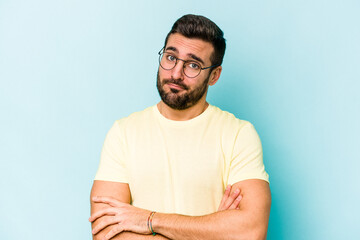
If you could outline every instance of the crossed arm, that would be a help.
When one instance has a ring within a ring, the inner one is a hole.
[[[154,231],[159,234],[155,236],[150,235],[147,225],[147,219],[150,214],[149,210],[141,209],[130,205],[130,192],[128,184],[102,181],[95,181],[93,187],[91,195],[91,209],[92,215],[89,220],[93,223],[93,228],[94,240],[113,239],[111,240],[132,239],[198,239],[265,239],[266,235],[270,209],[271,199],[268,183],[262,180],[246,180],[234,184],[231,188],[227,188],[222,201],[217,212],[208,215],[193,217],[175,214],[171,214],[155,213],[152,224]],[[236,192],[237,188],[241,191]]]

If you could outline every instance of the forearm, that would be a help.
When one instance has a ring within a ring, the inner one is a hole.
[[[225,197],[226,201],[221,202],[219,209],[229,209],[220,211],[207,215],[194,217],[175,214],[156,213],[155,215],[151,215],[149,210],[138,208],[111,197],[100,196],[91,198],[94,202],[93,206],[97,206],[98,210],[94,211],[89,220],[93,225],[93,233],[96,237],[95,240],[104,240],[96,236],[111,226],[111,230],[104,234],[104,239],[151,239],[196,240],[207,239],[205,240],[218,239],[246,239],[257,240],[266,239],[267,228],[270,213],[271,199],[270,189],[267,182],[260,180],[249,180],[236,183],[240,190],[242,186],[242,196],[240,205],[233,199]],[[151,227],[154,231],[162,236],[149,236]],[[107,205],[107,207],[100,207],[99,203]],[[116,235],[124,232],[130,235]],[[230,207],[226,203],[230,200]],[[138,233],[142,235],[130,234],[132,233]]]
[[[155,235],[157,236],[139,234],[131,232],[123,232],[119,234],[112,238],[110,239],[113,240],[150,240],[148,239],[157,240],[169,240],[169,238],[167,238],[159,234]],[[93,236],[93,240],[103,240],[103,239],[107,232],[103,231]]]
[[[111,238],[111,240],[145,240],[149,239],[156,240],[167,240],[170,239],[165,237],[160,234],[155,235],[155,236],[136,233],[127,231],[124,231]],[[103,240],[106,235],[117,226],[117,224],[113,224],[113,225],[108,226],[99,232],[93,235],[93,240]],[[99,222],[100,219],[96,220],[93,224],[92,222],[92,227],[96,226]],[[107,218],[107,216],[106,215],[103,219]]]
[[[153,220],[153,225],[154,231],[159,233],[171,239],[178,240],[191,240],[198,239],[196,240],[204,239],[209,240],[214,239],[266,239],[268,216],[266,216],[267,219],[261,219],[254,217],[254,215],[249,212],[238,210],[227,210],[208,215],[196,217],[192,217],[174,214],[168,214],[156,213]]]

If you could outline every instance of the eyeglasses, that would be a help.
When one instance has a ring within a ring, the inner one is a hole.
[[[185,60],[177,58],[173,53],[165,52],[163,52],[164,48],[159,51],[159,63],[161,67],[165,70],[170,70],[174,68],[179,60],[183,61],[184,62],[183,67],[183,72],[186,76],[190,78],[194,78],[198,76],[200,74],[201,70],[203,70],[219,66],[219,64],[210,66],[208,67],[201,68],[201,66],[199,62],[192,60]]]

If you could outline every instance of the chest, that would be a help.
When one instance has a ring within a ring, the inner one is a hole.
[[[210,188],[216,184],[220,184],[223,180],[224,163],[225,161],[220,142],[218,137],[214,134],[207,134],[203,132],[186,132],[182,131],[168,132],[156,131],[138,136],[138,139],[134,140],[137,144],[130,148],[128,159],[128,164],[130,176],[130,181],[134,183],[139,182],[145,182],[166,187],[176,188],[180,190],[184,188],[205,189]]]

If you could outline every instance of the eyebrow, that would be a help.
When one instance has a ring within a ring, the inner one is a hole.
[[[197,61],[198,61],[204,65],[204,61],[199,57],[191,53],[190,53],[186,55],[193,59]],[[174,47],[170,46],[166,48],[165,51],[170,50],[168,51],[173,51],[177,53],[179,53],[179,51]]]

